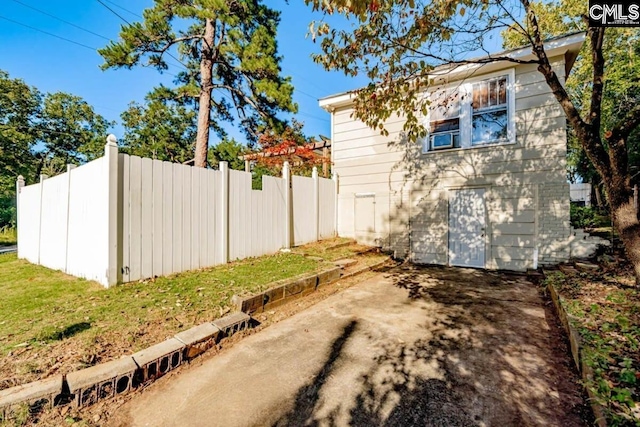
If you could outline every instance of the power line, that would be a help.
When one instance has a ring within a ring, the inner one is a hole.
[[[79,42],[63,37],[57,35],[26,24],[20,22],[6,17],[1,15],[0,14],[0,18],[13,23],[33,30],[71,43],[89,49],[93,51],[97,51],[97,49]]]
[[[329,119],[323,118],[306,113],[302,112],[298,112],[297,114],[311,118],[322,121],[327,122],[329,122]]]
[[[131,23],[104,3],[102,0],[95,0],[99,3],[128,25],[131,25]],[[169,52],[166,52],[168,56],[177,61],[181,65],[174,64],[172,65],[182,66],[185,70],[189,70],[186,64],[185,64]],[[141,18],[141,16],[134,13],[110,1],[104,0],[111,4]]]
[[[71,22],[65,20],[59,17],[37,8],[22,2],[18,0],[10,0],[21,5],[25,7],[33,10],[57,20],[66,24],[74,27],[85,32],[101,38],[109,41],[109,38],[77,25]]]
[[[122,6],[117,4],[112,1],[108,0],[103,0],[106,2],[114,6],[139,18],[143,18],[142,16],[125,8]]]
[[[315,99],[313,100],[318,100],[319,98],[301,90],[294,87],[294,91],[298,92],[309,97],[310,98]]]
[[[113,9],[106,5],[103,1],[99,0],[96,1],[99,3],[114,14],[122,20],[129,25],[131,25],[128,21],[119,14],[113,10]]]

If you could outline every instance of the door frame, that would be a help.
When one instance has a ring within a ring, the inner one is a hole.
[[[473,268],[487,268],[489,256],[488,255],[491,248],[490,243],[490,238],[491,228],[488,215],[487,202],[487,193],[489,189],[487,186],[482,186],[473,186],[451,187],[447,188],[447,265],[452,267]],[[484,247],[484,258],[482,267],[459,265],[453,264],[451,259],[450,240],[451,236],[450,223],[452,195],[454,191],[459,191],[462,190],[483,190],[482,203],[484,210],[484,235],[483,239]]]

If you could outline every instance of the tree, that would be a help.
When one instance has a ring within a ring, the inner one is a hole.
[[[588,28],[586,54],[591,65],[590,77],[582,99],[569,91],[553,70],[544,47],[545,31],[551,31],[552,26],[545,27],[546,16],[531,0],[431,0],[304,0],[315,7],[357,18],[358,24],[351,30],[332,30],[326,22],[312,28],[313,32],[322,38],[322,53],[315,58],[328,70],[341,70],[348,75],[364,73],[371,79],[371,84],[355,93],[355,116],[372,127],[380,127],[385,134],[384,121],[394,112],[400,112],[407,119],[404,129],[409,140],[415,140],[427,134],[419,119],[419,112],[426,112],[429,101],[420,96],[429,82],[429,75],[435,66],[445,63],[458,64],[491,62],[500,60],[535,64],[564,112],[569,125],[603,182],[616,228],[623,242],[628,257],[634,266],[637,281],[640,285],[640,224],[633,202],[628,149],[629,138],[640,123],[640,103],[628,105],[611,123],[603,122],[605,79],[616,71],[605,67],[607,43],[613,32],[605,28]],[[499,36],[498,32],[506,29],[519,34],[531,47],[534,59],[524,60],[503,56],[487,56],[493,39]],[[638,83],[638,69],[625,69],[625,80],[636,90]],[[469,52],[486,55],[482,60],[469,60]],[[581,3],[581,19],[586,19],[586,3]],[[636,40],[629,49],[638,48]],[[635,28],[634,41],[639,35]]]
[[[234,139],[225,138],[214,146],[209,149],[209,165],[216,166],[222,161],[228,162],[230,168],[236,170],[244,170],[245,166],[244,161],[240,157],[247,148]]]
[[[182,163],[193,159],[194,147],[197,126],[196,121],[196,113],[190,108],[175,100],[171,91],[164,87],[158,87],[147,95],[145,105],[131,103],[126,111],[121,114],[122,121],[125,131],[122,141],[124,151],[134,155],[168,161]]]
[[[95,112],[91,106],[80,97],[61,92],[45,95],[40,115],[36,123],[32,124],[37,133],[38,143],[34,150],[37,159],[36,178],[46,166],[50,175],[51,174],[64,172],[66,165],[70,163],[81,164],[102,156],[104,152],[104,141],[107,130],[112,124]]]
[[[313,151],[312,143],[303,132],[303,124],[294,119],[291,124],[282,131],[266,130],[260,135],[258,142],[259,152],[250,155],[254,164],[252,171],[253,177],[253,189],[262,189],[262,175],[281,176],[283,166],[285,161],[289,162],[292,173],[301,176],[311,176],[313,167],[322,163],[322,157]]]
[[[607,66],[606,83],[603,90],[602,105],[602,129],[610,129],[616,125],[630,109],[640,101],[640,87],[637,80],[629,77],[634,75],[640,67],[640,32],[634,28],[609,28],[603,46],[603,55]],[[584,11],[584,2],[577,0],[563,0],[557,3],[532,2],[531,6],[540,20],[540,31],[544,38],[552,37],[577,31],[586,31],[588,26],[582,15]],[[570,127],[567,162],[570,181],[574,182],[579,178],[593,185],[599,203],[604,202],[600,189],[603,183],[601,178],[575,134]],[[593,64],[589,55],[590,46],[587,44],[573,66],[572,72],[566,82],[566,88],[576,104],[582,110],[589,106],[591,93],[591,82],[593,74]],[[626,142],[630,165],[637,165],[640,158],[640,132],[636,129],[630,133]],[[504,48],[514,48],[526,44],[528,40],[519,32],[511,28],[503,31]],[[632,183],[639,183],[637,170],[631,169]]]
[[[155,0],[154,7],[144,10],[144,22],[123,25],[119,40],[98,51],[105,60],[103,68],[120,67],[130,68],[139,64],[156,67],[160,72],[168,69],[167,57],[176,49],[186,70],[179,73],[176,79],[178,86],[175,91],[177,97],[190,102],[198,108],[197,133],[195,147],[195,166],[204,167],[206,163],[210,129],[221,130],[216,121],[233,121],[234,114],[240,118],[240,125],[249,138],[255,138],[255,130],[259,125],[280,126],[276,114],[281,111],[295,112],[297,108],[292,101],[293,88],[289,78],[281,78],[280,59],[277,53],[276,31],[279,20],[279,13],[263,5],[260,0],[215,1],[207,0]]]
[[[0,70],[0,197],[13,197],[15,188],[15,182],[19,174],[29,178],[33,173],[35,164],[32,151],[37,139],[37,131],[33,125],[40,113],[42,96],[38,90],[29,86],[20,79],[13,79],[5,72]]]

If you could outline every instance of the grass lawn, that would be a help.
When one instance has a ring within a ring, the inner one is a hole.
[[[231,297],[235,294],[253,293],[267,288],[271,282],[318,270],[331,264],[326,261],[313,260],[303,256],[304,248],[297,248],[296,253],[280,254],[244,260],[208,269],[189,272],[142,282],[135,282],[105,289],[97,283],[80,279],[17,259],[15,254],[0,255],[0,377],[0,389],[84,367],[131,353],[163,340],[181,330],[221,317],[231,310]],[[335,238],[321,243],[307,246],[310,252],[316,253],[322,248],[341,241]],[[323,250],[324,259],[332,260],[338,257],[335,252]],[[339,248],[340,255],[353,256],[353,250]]]
[[[594,378],[586,384],[595,394],[600,404],[604,407],[608,425],[613,426],[640,426],[640,294],[634,286],[633,273],[627,268],[622,267],[616,262],[602,264],[600,270],[593,272],[558,273],[549,274],[545,281],[553,283],[560,294],[565,309],[570,315],[570,320],[582,339],[583,360],[593,369]]]

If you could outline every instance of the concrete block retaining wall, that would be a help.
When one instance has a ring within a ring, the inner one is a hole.
[[[245,297],[233,296],[232,301],[238,311],[250,314],[263,311],[268,308],[281,304],[292,298],[302,296],[314,291],[320,286],[336,281],[341,277],[342,267],[335,267],[316,273],[309,274],[292,280],[288,279],[280,282],[276,282],[278,285],[260,293],[259,294]]]
[[[250,326],[250,316],[244,313],[234,313],[211,323],[206,323],[181,332],[174,337],[129,356],[77,371],[14,387],[0,391],[0,421],[13,419],[24,405],[29,406],[30,410],[69,404],[79,407],[87,406],[116,395],[126,393],[142,384],[156,379],[202,353],[222,339]]]
[[[234,295],[233,300],[239,311],[209,323],[202,324],[181,332],[167,340],[128,356],[81,370],[30,383],[0,391],[0,421],[13,419],[22,406],[28,405],[32,411],[40,408],[72,404],[76,407],[88,406],[98,401],[129,392],[142,384],[153,381],[210,348],[223,338],[250,327],[251,317],[247,314],[280,304],[290,299],[310,293],[320,286],[334,282],[343,277],[348,277],[380,267],[389,260],[385,260],[375,265],[367,266],[343,275],[341,267],[333,267],[320,272],[278,282],[277,285],[257,295],[241,298]]]

